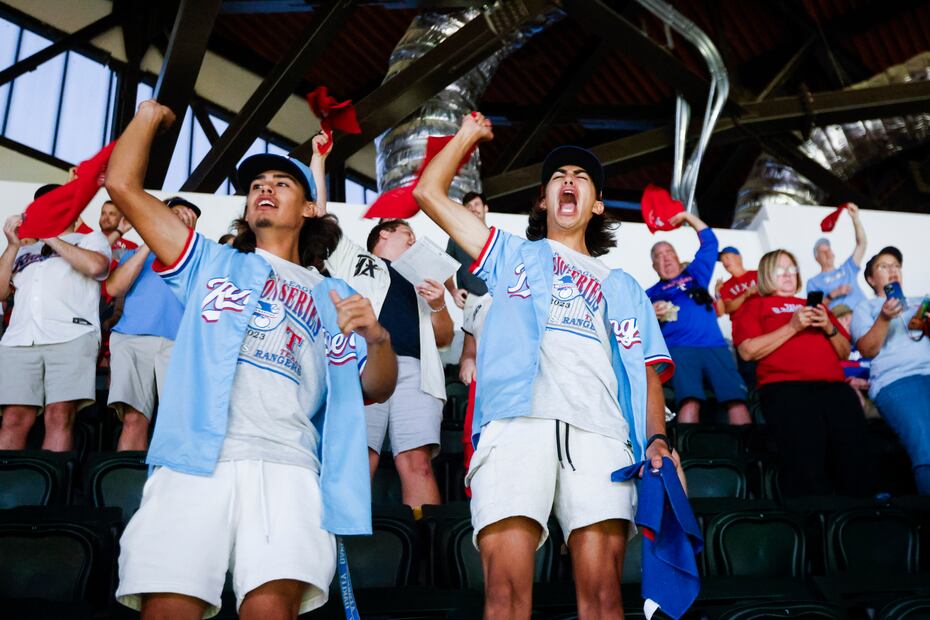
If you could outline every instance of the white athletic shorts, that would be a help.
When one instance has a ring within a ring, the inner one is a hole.
[[[466,483],[472,490],[471,511],[474,530],[473,541],[478,548],[478,535],[483,528],[507,518],[521,516],[535,520],[542,529],[538,546],[542,546],[549,534],[547,524],[550,514],[554,513],[567,541],[573,530],[611,519],[630,521],[629,536],[634,536],[637,493],[633,482],[611,482],[611,472],[633,464],[633,453],[626,442],[578,428],[556,420],[540,418],[519,417],[492,421],[483,427],[477,449],[472,459]]]
[[[208,618],[218,614],[227,570],[232,572],[238,610],[245,596],[254,589],[272,580],[289,579],[307,583],[299,614],[325,605],[336,567],[336,538],[321,528],[322,502],[317,472],[297,466],[247,460],[219,462],[212,477],[183,474],[161,466],[145,483],[141,506],[129,522],[120,542],[118,601],[138,611],[143,593],[176,593],[195,597],[209,603],[203,617]]]

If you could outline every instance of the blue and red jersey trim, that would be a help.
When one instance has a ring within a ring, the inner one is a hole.
[[[645,359],[645,366],[658,365],[657,371],[658,371],[660,380],[664,383],[668,381],[673,376],[675,369],[675,363],[669,356],[662,354],[651,356]]]
[[[470,272],[476,275],[484,269],[488,257],[495,246],[500,236],[500,231],[495,227],[491,227],[489,231],[489,235],[479,255],[471,265],[469,268]]]
[[[190,229],[185,245],[181,253],[172,264],[166,265],[156,258],[152,266],[154,271],[163,277],[168,277],[180,272],[184,269],[193,254],[193,251],[197,243],[198,237],[192,228]]]

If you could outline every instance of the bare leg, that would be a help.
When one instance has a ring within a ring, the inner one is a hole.
[[[574,530],[569,537],[568,546],[571,554],[576,587],[577,607],[580,620],[592,620],[623,619],[623,613],[620,586],[628,526],[628,521],[613,519]]]
[[[143,451],[147,449],[149,421],[142,413],[130,407],[126,406],[124,410],[123,420],[123,424],[117,447],[117,451]]]
[[[534,570],[534,556],[541,534],[541,526],[527,517],[511,517],[485,527],[479,532],[478,539],[485,579],[485,597],[484,620],[508,619],[515,620],[530,618],[532,610],[532,590]]]
[[[678,411],[677,418],[679,423],[691,424],[695,424],[699,422],[700,405],[700,401],[696,399],[690,398],[682,402]]]
[[[413,508],[419,507],[426,504],[437,505],[441,503],[438,487],[432,468],[432,446],[424,446],[396,454],[394,460],[402,485],[403,502]]]
[[[747,406],[743,401],[731,401],[726,404],[728,414],[729,424],[734,425],[747,425],[752,423],[751,415]]]
[[[143,595],[142,599],[141,620],[199,620],[207,606],[206,602],[194,597],[172,593],[155,593]]]
[[[63,452],[71,450],[73,446],[73,429],[77,408],[75,400],[48,404],[43,415],[45,416],[45,435],[41,449],[57,452]]]
[[[38,416],[38,408],[33,406],[19,405],[8,405],[3,408],[2,424],[0,424],[0,450],[25,450],[28,434]]]
[[[239,612],[240,620],[293,620],[297,618],[302,597],[308,584],[294,580],[283,579],[268,582],[247,593],[242,602]]]
[[[380,454],[369,448],[368,455],[369,456],[370,474],[371,479],[373,480],[374,476],[380,460]]]

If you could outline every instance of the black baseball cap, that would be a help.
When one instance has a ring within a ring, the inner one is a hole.
[[[549,153],[543,162],[540,179],[541,185],[545,186],[549,181],[555,171],[564,165],[573,165],[581,167],[590,175],[598,196],[602,194],[604,179],[603,167],[598,157],[591,151],[582,147],[569,145],[556,148]]]
[[[62,186],[61,184],[49,183],[51,184],[46,184],[36,189],[34,195],[34,200],[38,199],[42,196]]]
[[[891,255],[897,260],[899,264],[903,265],[903,256],[900,250],[894,246],[886,246],[868,260],[865,266],[864,273],[866,277],[871,276],[873,268],[879,256],[884,255]]]
[[[258,154],[249,157],[241,163],[237,171],[237,187],[240,192],[248,194],[250,182],[265,171],[272,170],[279,170],[288,174],[295,178],[303,186],[307,200],[314,200],[316,193],[315,185],[309,168],[301,162],[295,159],[273,154]]]
[[[201,209],[197,206],[189,201],[179,196],[175,196],[164,201],[165,204],[170,208],[177,206],[183,206],[188,208],[194,212],[199,220],[201,213]]]

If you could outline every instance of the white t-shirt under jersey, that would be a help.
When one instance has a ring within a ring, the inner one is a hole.
[[[219,460],[238,460],[251,459],[302,466],[319,471],[318,451],[319,434],[309,417],[323,405],[326,392],[325,348],[321,322],[310,290],[323,278],[314,268],[305,268],[258,249],[257,253],[271,264],[273,272],[265,284],[259,303],[251,319],[241,348],[231,393],[228,429]]]
[[[629,430],[617,400],[618,385],[611,363],[611,347],[604,321],[605,311],[601,283],[609,273],[609,268],[595,258],[577,252],[556,241],[548,240],[553,253],[554,271],[548,322],[542,340],[539,369],[533,388],[533,417],[557,419],[582,429],[624,441],[628,440]]]

